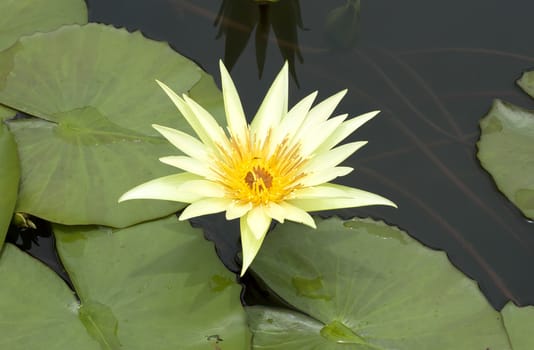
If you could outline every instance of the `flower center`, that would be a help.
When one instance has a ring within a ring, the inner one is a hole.
[[[264,141],[260,142],[249,136],[244,140],[229,139],[227,144],[218,146],[218,154],[214,158],[214,165],[212,169],[217,176],[217,181],[225,187],[228,197],[238,201],[243,204],[248,203],[255,205],[266,204],[270,202],[278,203],[289,198],[294,190],[303,186],[298,182],[305,174],[302,170],[306,161],[300,156],[300,144],[290,146],[287,138],[275,146],[271,145],[270,132]]]

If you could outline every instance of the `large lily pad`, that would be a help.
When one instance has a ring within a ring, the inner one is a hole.
[[[78,318],[78,310],[79,304],[73,293],[64,282],[54,272],[38,261],[10,244],[5,244],[0,257],[0,279],[2,283],[0,290],[0,322],[2,333],[0,340],[0,348],[14,350],[43,349],[65,349],[96,350],[100,349],[98,343],[89,336],[83,325]]]
[[[496,99],[487,115],[480,121],[481,135],[478,145],[478,158],[483,166],[492,176],[499,189],[530,219],[534,219],[534,154],[532,145],[534,144],[534,112]],[[525,73],[518,83],[529,95],[534,96],[534,73]]]
[[[501,312],[507,330],[514,350],[529,350],[534,349],[534,338],[533,334],[534,326],[534,306],[522,307],[518,307],[510,302],[504,308]]]
[[[172,50],[167,44],[151,41],[140,34],[97,24],[90,24],[85,26],[65,26],[53,32],[22,38],[17,44],[0,54],[0,103],[40,118],[9,121],[9,125],[16,138],[21,158],[22,178],[17,210],[63,224],[100,224],[121,227],[166,215],[184,207],[181,203],[139,200],[118,204],[117,200],[125,191],[143,182],[175,172],[175,168],[160,164],[157,159],[162,156],[176,154],[177,150],[161,137],[151,127],[152,122],[192,132],[188,125],[172,103],[155,83],[155,79],[162,80],[179,93],[188,91],[206,101],[216,115],[221,116],[222,99],[212,80],[192,62]],[[44,60],[41,52],[48,52]]]
[[[398,229],[369,219],[344,222],[336,218],[318,222],[317,231],[292,223],[278,226],[267,238],[251,269],[278,295],[302,314],[257,308],[249,311],[256,349],[300,349],[303,343],[307,349],[330,349],[387,350],[450,349],[461,350],[484,349],[511,349],[499,314],[488,304],[475,283],[453,267],[444,253],[426,248]]]
[[[200,230],[192,228],[188,222],[179,222],[176,216],[119,230],[104,228],[70,227],[57,225],[53,228],[57,241],[58,252],[80,298],[82,305],[81,319],[101,343],[121,344],[124,349],[217,349],[246,349],[250,342],[244,311],[240,303],[240,286],[234,282],[235,276],[226,269],[217,257],[212,243],[205,240]]]
[[[2,328],[1,349],[192,349],[247,349],[250,345],[250,336],[239,296],[241,288],[235,281],[235,275],[227,271],[218,259],[212,244],[204,239],[200,230],[194,229],[186,222],[179,222],[175,216],[119,230],[104,228],[53,225],[53,229],[57,242],[59,254],[80,299],[80,304],[61,280],[40,263],[9,245],[0,260],[0,274],[5,288],[0,288],[0,322]],[[51,346],[60,343],[64,346]],[[25,342],[19,344],[21,337]]]
[[[0,35],[0,51],[10,46],[16,42],[19,37],[37,32],[47,32],[66,24],[83,24],[87,23],[87,8],[84,0],[4,0],[0,2]]]
[[[19,179],[20,172],[19,165],[19,161],[16,146],[12,136],[2,121],[1,115],[0,118],[0,195],[0,249],[1,249],[16,203]]]

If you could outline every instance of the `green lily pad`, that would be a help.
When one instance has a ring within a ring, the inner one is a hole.
[[[7,119],[11,118],[17,113],[13,110],[8,108],[1,105],[0,106],[0,122]]]
[[[180,222],[173,216],[168,218],[119,230],[108,228],[78,227],[54,225],[54,232],[60,257],[81,300],[83,312],[82,322],[96,329],[91,332],[101,343],[120,344],[126,349],[213,349],[217,340],[221,349],[245,349],[250,342],[244,311],[240,303],[240,286],[234,282],[236,276],[227,271],[216,255],[213,244],[205,240],[200,230],[192,228],[188,222]]]
[[[254,347],[260,349],[302,349],[301,344],[310,349],[330,349],[387,350],[450,349],[461,350],[484,349],[511,349],[499,314],[488,304],[475,283],[452,266],[444,253],[426,248],[397,228],[367,219],[360,219],[344,222],[337,218],[319,221],[317,231],[301,225],[289,223],[277,226],[267,237],[263,247],[252,266],[253,272],[280,297],[300,312],[283,312],[261,308],[249,310],[250,325],[254,334]]]
[[[505,306],[501,312],[507,332],[508,332],[514,350],[529,350],[534,349],[534,338],[532,333],[534,329],[534,306],[522,307],[518,307],[510,302]]]
[[[11,220],[16,203],[20,171],[19,166],[19,162],[16,145],[12,136],[0,118],[0,194],[0,250],[3,243]]]
[[[534,112],[496,99],[488,114],[480,121],[481,135],[478,145],[478,158],[483,166],[492,176],[499,189],[530,219],[534,219],[534,155],[533,151],[534,137]]]
[[[53,32],[26,37],[0,55],[0,71],[0,103],[40,118],[10,121],[9,126],[16,138],[21,159],[22,179],[17,210],[63,224],[99,224],[121,227],[167,215],[184,207],[183,203],[140,200],[118,204],[117,199],[130,188],[152,179],[178,172],[175,168],[159,163],[158,157],[177,154],[177,150],[159,135],[150,125],[155,123],[191,132],[190,127],[155,81],[162,80],[179,93],[189,91],[202,102],[206,101],[212,112],[220,118],[222,107],[221,95],[211,78],[192,62],[175,52],[165,43],[151,41],[140,34],[99,24],[89,24],[85,26],[65,26]],[[42,52],[48,52],[45,60],[42,56]]]
[[[80,299],[78,303],[63,281],[37,261],[9,245],[0,260],[0,275],[5,287],[0,289],[0,322],[2,328],[1,349],[175,349],[245,349],[249,347],[250,337],[243,308],[240,303],[240,287],[235,281],[235,275],[226,270],[215,254],[214,245],[204,239],[201,231],[173,216],[123,229],[54,225],[53,229],[60,257]],[[62,342],[63,346],[46,346]],[[25,342],[19,345],[22,336]]]
[[[8,0],[0,2],[0,13],[3,14],[0,18],[0,51],[5,49],[15,43],[19,37],[37,32],[48,32],[66,24],[83,24],[87,23],[87,8],[84,0],[48,0],[44,1],[26,0]]]
[[[73,293],[59,276],[44,265],[12,245],[7,243],[3,248],[0,258],[0,279],[2,283],[0,290],[0,322],[2,333],[0,340],[0,348],[14,350],[41,349],[65,349],[100,350],[98,343],[91,338],[78,318],[78,310],[79,304]]]

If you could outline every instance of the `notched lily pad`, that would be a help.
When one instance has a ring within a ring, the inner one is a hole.
[[[48,0],[44,1],[26,0],[5,0],[0,2],[0,13],[3,14],[0,18],[0,51],[5,49],[15,43],[19,37],[37,32],[47,32],[67,24],[83,24],[87,23],[87,8],[84,0]]]
[[[488,114],[480,121],[481,135],[478,145],[478,158],[483,166],[492,176],[499,189],[530,219],[534,219],[534,112],[496,99]],[[528,82],[523,82],[521,86],[530,86]]]
[[[501,312],[504,322],[507,331],[514,350],[529,350],[534,349],[534,338],[532,333],[534,329],[534,306],[517,307],[510,301],[503,309]]]
[[[184,207],[183,203],[139,200],[118,204],[117,199],[130,188],[152,179],[177,172],[175,168],[159,163],[158,157],[177,154],[177,150],[166,141],[150,126],[153,122],[193,133],[188,124],[165,94],[155,83],[155,78],[163,81],[179,93],[190,93],[202,103],[206,102],[214,116],[223,117],[221,95],[211,78],[192,62],[172,50],[167,44],[146,39],[138,32],[130,33],[125,30],[99,24],[89,24],[84,26],[65,26],[53,32],[24,37],[15,45],[0,54],[0,67],[0,103],[39,118],[9,121],[9,126],[16,138],[21,159],[22,179],[17,210],[63,224],[102,224],[117,227],[122,227],[167,215]],[[43,60],[42,52],[49,53]]]
[[[53,225],[53,230],[56,238],[59,255],[81,300],[80,317],[90,335],[107,349],[200,349],[230,349],[247,349],[250,342],[244,311],[240,303],[240,286],[235,283],[235,276],[227,271],[216,255],[212,243],[205,240],[200,230],[194,229],[186,222],[180,222],[173,216],[168,218],[121,229]]]
[[[299,312],[259,307],[248,310],[249,320],[254,336],[254,347],[260,349],[308,349],[407,350],[450,349],[461,350],[484,349],[511,349],[500,315],[487,302],[475,283],[451,265],[444,253],[426,248],[397,228],[368,219],[357,219],[345,222],[337,218],[318,220],[317,231],[301,225],[289,223],[277,226],[267,237],[263,247],[252,266],[253,272],[279,296]]]
[[[7,129],[0,116],[0,203],[0,250],[4,241],[13,213],[16,204],[20,173],[18,156],[15,142],[11,134]],[[9,116],[6,112],[5,117]]]

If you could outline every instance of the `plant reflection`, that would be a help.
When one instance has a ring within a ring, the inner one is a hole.
[[[50,237],[51,233],[46,223],[42,220],[24,213],[15,213],[10,226],[5,240],[15,245],[19,248],[26,251],[30,250],[33,244],[39,246],[39,237]]]
[[[220,28],[216,38],[225,37],[225,47],[224,62],[230,71],[244,50],[254,29],[256,28],[255,35],[256,59],[259,77],[261,78],[263,72],[270,31],[272,26],[278,47],[284,60],[288,61],[291,75],[298,84],[295,68],[295,62],[297,58],[301,64],[303,59],[298,43],[298,28],[304,29],[299,0],[286,0],[277,2],[269,1],[234,0],[223,0],[214,24]]]

